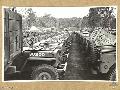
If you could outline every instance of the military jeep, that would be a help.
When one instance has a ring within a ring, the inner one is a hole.
[[[30,68],[30,72],[32,72],[31,75],[31,79],[36,80],[56,80],[61,78],[62,74],[64,74],[64,73],[66,69],[67,64],[66,62],[68,55],[66,54],[61,54],[62,50],[62,48],[60,44],[58,46],[53,48],[53,45],[52,48],[52,49],[41,48],[36,50],[37,49],[30,50],[26,50],[23,52],[30,53],[29,56],[28,60],[27,58],[27,63],[24,68],[23,71],[24,69],[26,73],[26,69],[28,72]],[[51,48],[51,47],[47,47],[50,48]]]

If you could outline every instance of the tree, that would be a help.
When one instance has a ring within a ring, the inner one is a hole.
[[[98,8],[90,8],[89,13],[88,19],[88,23],[91,28],[93,28],[97,27],[99,22],[100,22],[100,14],[98,14]]]
[[[71,20],[68,22],[70,22],[70,26],[73,27],[80,28],[81,26],[80,27],[81,22],[81,18],[73,17],[69,19]]]
[[[81,27],[82,29],[86,27],[88,27],[88,17],[86,16],[84,16],[81,22]]]
[[[91,28],[100,27],[106,28],[110,29],[111,28],[111,24],[109,23],[113,22],[113,21],[115,17],[113,13],[114,13],[114,8],[112,7],[97,7],[95,8],[90,8],[89,13],[88,19],[88,23]]]
[[[57,22],[56,18],[51,16],[51,14],[47,14],[42,17],[41,18],[41,22],[43,26],[43,27],[47,27],[47,28],[51,27],[55,27],[56,26],[56,22]]]
[[[35,25],[36,19],[35,12],[33,12],[32,8],[29,8],[26,12],[28,15],[26,19],[26,21],[28,29],[31,29],[29,28],[33,25]]]

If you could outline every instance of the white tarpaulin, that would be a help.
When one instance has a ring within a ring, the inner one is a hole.
[[[32,32],[41,32],[37,27],[33,26],[32,26],[29,31]]]

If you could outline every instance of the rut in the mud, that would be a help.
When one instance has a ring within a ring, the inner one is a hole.
[[[82,80],[89,79],[89,75],[90,75],[86,61],[85,62],[86,59],[84,55],[84,52],[82,48],[80,48],[79,42],[76,37],[73,37],[73,39],[69,54],[69,58],[67,64],[68,62],[68,65],[66,69],[65,78],[63,79],[68,80]]]

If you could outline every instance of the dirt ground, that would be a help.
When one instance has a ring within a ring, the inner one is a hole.
[[[99,75],[95,75],[91,74],[90,69],[90,68],[87,64],[85,60],[86,60],[84,53],[83,54],[84,50],[83,52],[81,47],[80,49],[80,46],[77,40],[74,38],[70,49],[69,58],[67,62],[69,64],[67,66],[65,75],[64,80],[99,80],[103,79],[103,77]]]

